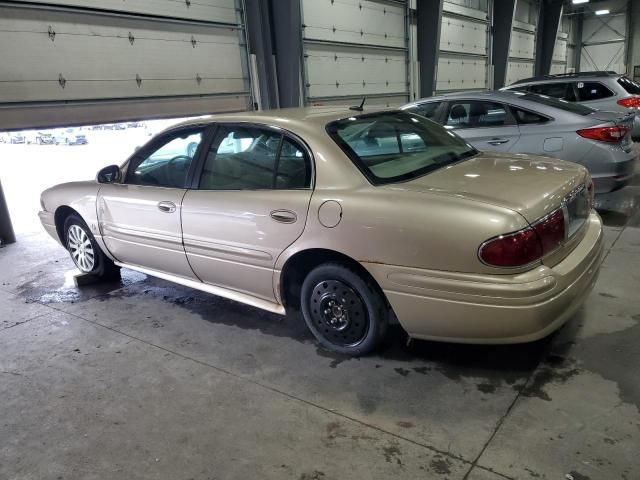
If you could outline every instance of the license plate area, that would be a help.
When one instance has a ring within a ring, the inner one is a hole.
[[[585,224],[590,212],[590,207],[587,189],[583,187],[580,189],[572,193],[566,200],[563,205],[565,224],[565,229],[568,239],[572,238],[581,228]]]

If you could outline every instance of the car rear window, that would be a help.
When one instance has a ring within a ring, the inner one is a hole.
[[[461,161],[479,153],[461,138],[437,124],[421,116],[404,111],[391,111],[355,116],[327,124],[326,131],[369,180],[372,184],[384,184],[407,180],[421,176],[448,165]]]
[[[618,83],[625,89],[627,93],[635,95],[640,95],[640,84],[628,78],[623,76],[618,79]]]
[[[597,82],[584,82],[580,81],[576,83],[578,95],[578,101],[582,102],[587,101],[592,101],[610,97],[615,94],[601,83]]]
[[[594,112],[595,110],[587,106],[578,104],[561,99],[551,97],[544,95],[529,93],[514,92],[519,98],[563,110],[569,112],[584,116],[588,115]]]

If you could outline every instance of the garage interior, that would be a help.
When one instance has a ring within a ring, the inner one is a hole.
[[[497,346],[448,344],[410,339],[396,324],[379,352],[360,358],[345,357],[322,350],[295,311],[283,317],[123,268],[120,281],[81,284],[69,254],[44,232],[37,218],[40,191],[61,181],[88,180],[103,166],[122,162],[152,134],[182,118],[225,112],[305,106],[360,104],[391,107],[434,94],[500,88],[527,77],[597,70],[615,71],[640,81],[640,1],[474,0],[34,0],[0,2],[0,136],[0,151],[0,479],[204,479],[257,478],[311,480],[358,478],[634,480],[640,476],[640,173],[623,189],[596,197],[596,208],[604,221],[605,253],[598,282],[579,312],[560,331],[534,343]],[[14,132],[82,128],[90,143],[78,146],[11,144]],[[145,128],[104,129],[102,125],[141,123]]]

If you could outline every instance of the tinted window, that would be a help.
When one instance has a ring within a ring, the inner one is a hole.
[[[613,96],[612,92],[602,84],[597,82],[577,82],[576,84],[578,95],[579,101],[588,101],[597,100]]]
[[[456,102],[452,101],[449,105],[449,110],[446,125],[456,128],[474,128],[502,126],[508,123],[508,118],[506,110],[504,106],[500,104],[491,102],[471,101],[466,101]]]
[[[137,185],[154,186],[176,188],[184,188],[188,171],[202,139],[202,129],[192,130],[171,136],[150,154],[140,157],[135,157],[128,169],[125,183]]]
[[[422,104],[414,105],[406,110],[433,120],[434,116],[435,117],[439,108],[442,104],[442,102],[427,102]]]
[[[626,77],[622,77],[618,79],[618,83],[630,94],[636,95],[640,95],[640,84]]]
[[[310,186],[310,162],[304,150],[278,132],[251,127],[226,127],[219,132],[207,156],[198,188],[206,190],[253,190],[279,188],[283,189],[306,188]]]
[[[537,84],[529,86],[529,91],[540,94],[569,101],[576,101],[575,92],[574,92],[572,83],[558,82],[557,83],[541,84]]]
[[[513,95],[517,95],[520,99],[531,101],[570,112],[585,116],[595,112],[595,110],[587,106],[569,102],[565,100],[553,98],[548,96],[529,93],[524,94],[515,91]]]
[[[327,131],[336,142],[354,162],[373,184],[380,184],[405,180],[423,175],[439,168],[475,155],[477,151],[455,134],[421,116],[404,111],[368,114],[331,123],[327,127]]]
[[[549,120],[548,118],[536,113],[511,106],[511,110],[518,124],[522,125],[531,124],[545,123]]]

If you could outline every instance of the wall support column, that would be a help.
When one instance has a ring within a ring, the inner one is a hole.
[[[302,106],[302,36],[301,9],[301,0],[270,0],[272,16],[272,27],[274,44],[275,62],[280,107],[282,108]]]
[[[10,244],[15,242],[16,240],[8,209],[1,182],[0,183],[0,245]]]
[[[535,75],[537,76],[548,75],[550,72],[553,56],[554,49],[558,33],[562,11],[562,1],[556,0],[546,0],[541,3],[538,18],[538,32],[536,42]]]
[[[493,36],[492,47],[493,72],[494,76],[493,83],[494,89],[498,89],[505,86],[507,73],[510,43],[516,5],[516,0],[501,0],[498,8],[494,8],[493,13],[492,36]]]
[[[417,3],[417,56],[419,64],[419,97],[427,97],[431,96],[435,93],[440,41],[441,23],[443,4],[443,0],[419,0]]]

